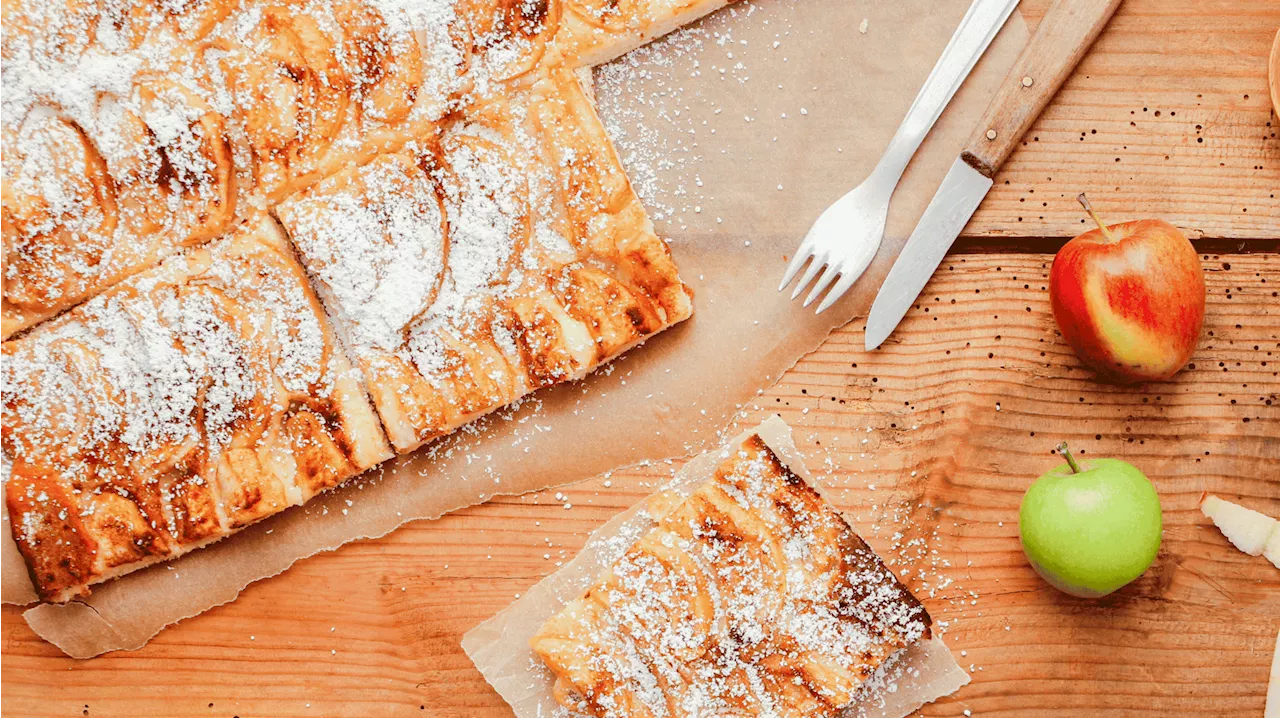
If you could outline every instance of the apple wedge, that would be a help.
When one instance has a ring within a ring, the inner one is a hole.
[[[1267,558],[1273,564],[1280,568],[1280,524],[1272,532],[1271,536],[1263,550],[1263,556]]]
[[[1221,499],[1213,495],[1206,495],[1201,499],[1200,507],[1203,514],[1210,518],[1228,540],[1240,550],[1252,556],[1264,555],[1276,568],[1280,568],[1280,522],[1267,515]]]

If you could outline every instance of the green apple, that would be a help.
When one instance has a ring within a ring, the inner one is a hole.
[[[1117,590],[1140,576],[1153,562],[1161,545],[1162,525],[1161,506],[1154,487],[1140,470],[1124,461],[1103,458],[1077,462],[1063,443],[1058,448],[1068,461],[1040,477],[1027,491],[1020,506],[1019,525],[1022,547],[1033,568],[1048,582],[1068,594],[1088,598],[1101,597]]]

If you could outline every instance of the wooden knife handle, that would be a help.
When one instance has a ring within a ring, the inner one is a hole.
[[[1096,39],[1122,0],[1055,0],[993,99],[961,155],[965,162],[987,177],[993,176]]]

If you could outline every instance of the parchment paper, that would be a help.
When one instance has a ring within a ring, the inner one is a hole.
[[[655,525],[642,501],[596,530],[576,557],[558,571],[539,582],[514,603],[464,635],[462,647],[486,679],[511,706],[519,718],[544,718],[568,713],[553,698],[554,676],[529,648],[528,642],[541,625],[587,588],[606,568],[618,560],[633,542]],[[918,642],[885,664],[869,679],[844,715],[901,718],[920,706],[953,692],[970,681],[969,676],[959,667],[940,637]],[[717,466],[752,433],[757,434],[795,472],[821,493],[794,446],[789,427],[779,418],[773,415],[754,430],[742,433],[718,450],[707,452],[690,461],[664,489],[687,495],[712,476]]]
[[[683,277],[695,290],[695,318],[653,339],[579,384],[556,387],[298,507],[259,523],[220,543],[94,588],[88,602],[37,606],[23,614],[37,633],[75,658],[140,647],[167,625],[232,600],[249,583],[280,573],[297,560],[361,538],[382,536],[409,520],[434,517],[490,498],[579,481],[634,462],[688,454],[706,447],[737,410],[825,338],[829,331],[864,313],[898,251],[1027,37],[1025,25],[1016,13],[917,155],[894,199],[885,243],[875,261],[847,299],[819,317],[775,291],[786,261],[821,210],[868,175],[969,4],[967,0],[751,0],[729,8],[596,71],[597,95],[604,120],[619,134],[620,154],[655,216],[660,236],[669,238]],[[30,603],[30,581],[6,527],[3,540],[3,601]]]

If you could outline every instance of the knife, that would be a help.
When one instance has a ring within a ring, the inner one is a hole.
[[[868,318],[864,341],[867,351],[878,347],[897,327],[992,186],[995,174],[1092,44],[1123,0],[1055,0],[1002,84],[965,147],[952,166],[897,259],[875,299]]]

